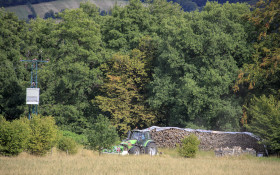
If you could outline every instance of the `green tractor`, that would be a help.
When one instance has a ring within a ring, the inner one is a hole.
[[[103,153],[122,154],[122,155],[131,154],[136,155],[145,154],[156,155],[158,150],[157,149],[156,143],[151,139],[150,132],[148,131],[136,130],[132,130],[134,131],[129,131],[127,139],[123,140],[120,145],[116,146],[114,146],[111,150],[105,149],[104,148]]]

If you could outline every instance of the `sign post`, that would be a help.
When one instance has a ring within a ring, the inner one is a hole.
[[[30,88],[27,88],[26,91],[26,104],[29,105],[29,120],[31,119],[31,115],[34,114],[36,114],[37,116],[38,112],[37,111],[39,103],[39,94],[40,90],[41,89],[37,88],[37,79],[38,63],[45,63],[49,61],[46,61],[34,59],[32,60],[21,60],[19,61],[26,62],[30,62],[31,64],[31,75]],[[35,68],[35,72],[34,70]]]
[[[30,104],[39,105],[39,93],[40,89],[38,88],[27,88],[26,91],[26,104]]]

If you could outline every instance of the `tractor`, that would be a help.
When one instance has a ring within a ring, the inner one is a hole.
[[[156,155],[157,153],[157,147],[155,142],[151,139],[150,133],[151,132],[147,131],[138,130],[128,131],[128,137],[124,140],[122,141],[120,145],[116,146],[115,146],[111,149],[104,149],[103,152],[104,153],[120,154],[124,155],[129,154],[136,155],[145,154]]]

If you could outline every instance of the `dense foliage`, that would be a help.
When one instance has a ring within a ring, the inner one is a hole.
[[[152,93],[149,99],[150,105],[159,111],[166,117],[166,124],[170,125],[185,126],[189,121],[200,126],[205,126],[211,129],[233,130],[238,128],[238,123],[241,110],[239,99],[232,93],[231,88],[237,75],[239,63],[249,58],[250,52],[250,46],[246,43],[247,36],[245,27],[247,23],[242,21],[241,14],[249,12],[248,6],[239,4],[225,4],[222,6],[216,3],[208,3],[202,12],[196,12],[178,15],[175,13],[164,19],[160,31],[163,29],[162,34],[163,41],[160,43],[158,56],[155,61],[153,80],[150,84]]]
[[[279,113],[280,83],[280,63],[279,65],[280,57],[280,0],[264,1],[262,0],[257,3],[257,9],[252,13],[248,14],[246,18],[253,23],[255,27],[255,33],[253,40],[254,51],[250,59],[244,63],[239,75],[234,88],[239,94],[243,96],[245,108],[244,108],[241,122],[248,125],[248,128],[253,132],[262,137],[264,143],[266,143],[270,148],[279,150],[279,123]]]
[[[23,151],[27,151],[35,155],[45,155],[53,147],[54,147],[57,141],[57,135],[58,131],[53,117],[49,117],[33,116],[32,120],[28,120],[27,117],[14,120],[10,122],[5,120],[4,116],[0,116],[0,154],[3,155],[9,155],[7,156],[17,155]]]
[[[25,70],[23,65],[19,62],[21,54],[21,49],[23,46],[23,35],[26,25],[24,22],[18,20],[16,15],[7,12],[0,8],[0,71],[0,113],[8,120],[12,120],[19,117],[24,111],[23,105],[25,101],[24,88],[28,84],[24,83],[26,76],[27,71]]]
[[[181,144],[178,148],[178,152],[180,156],[187,158],[193,158],[195,157],[198,150],[198,145],[199,147],[200,142],[198,138],[195,134],[192,134],[182,139],[182,143]]]
[[[264,95],[260,97],[259,98],[255,97],[251,99],[251,103],[247,109],[247,113],[252,117],[251,119],[251,123],[247,126],[248,130],[254,133],[260,137],[261,138],[261,142],[265,145],[267,145],[270,150],[280,151],[280,132],[279,128],[280,124],[280,102],[273,97],[275,96],[271,96],[267,97]]]
[[[111,60],[104,66],[105,72],[107,72],[106,78],[108,79],[104,84],[102,90],[107,94],[105,95],[96,97],[96,101],[102,111],[108,111],[111,115],[112,121],[120,134],[126,134],[130,130],[138,127],[141,128],[150,126],[155,120],[155,116],[145,107],[145,100],[141,92],[148,80],[147,77],[148,76],[145,70],[145,63],[144,54],[138,50],[134,50],[131,52],[131,56],[117,54],[113,56]]]
[[[78,146],[76,142],[72,138],[63,136],[64,137],[62,137],[58,140],[57,147],[58,149],[67,153],[68,154],[76,154],[78,150]]]
[[[84,134],[82,134],[80,135],[70,131],[61,131],[61,136],[73,139],[75,142],[81,145],[87,145],[88,143],[87,136]]]
[[[255,114],[250,110],[257,104],[249,99],[255,96],[257,100],[264,94],[268,97],[272,95],[275,101],[279,102],[279,47],[280,43],[279,18],[279,0],[261,1],[257,4],[256,9],[252,11],[248,4],[207,2],[204,7],[192,12],[185,12],[177,3],[173,3],[162,0],[154,0],[147,4],[143,5],[140,0],[131,0],[127,6],[114,6],[108,15],[103,16],[99,15],[99,10],[95,5],[88,2],[81,4],[80,8],[72,10],[66,10],[58,14],[59,20],[50,19],[46,20],[37,18],[27,23],[18,20],[16,16],[1,9],[0,14],[0,113],[8,120],[13,120],[27,114],[28,109],[24,103],[25,93],[25,87],[29,87],[30,65],[19,62],[19,59],[49,59],[49,64],[39,64],[38,79],[40,90],[40,103],[39,112],[45,116],[54,116],[56,124],[62,129],[81,134],[95,127],[97,117],[101,114],[106,117],[122,136],[130,129],[147,127],[153,125],[203,128],[208,129],[237,131],[241,129],[246,130],[243,124],[253,126],[256,119]],[[264,107],[267,103],[258,103]],[[277,133],[279,129],[272,131]]]
[[[38,155],[44,155],[54,147],[56,143],[57,139],[58,130],[53,117],[49,116],[47,117],[43,117],[39,115],[37,116],[33,116],[32,120],[30,120],[30,124],[31,134],[27,145],[27,149],[31,154]]]
[[[11,122],[7,121],[2,117],[4,116],[0,116],[0,155],[10,156],[15,155],[17,155],[23,151],[27,148],[27,144],[29,141],[29,139],[31,132],[28,121],[25,117],[25,119],[14,120]]]
[[[100,155],[103,149],[108,149],[119,141],[119,138],[115,128],[111,125],[109,120],[105,117],[101,115],[100,114],[96,120],[96,122],[91,129],[87,133],[88,137],[89,145],[90,148],[99,152]]]

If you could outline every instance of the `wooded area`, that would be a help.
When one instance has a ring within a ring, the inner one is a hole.
[[[93,126],[98,115],[102,114],[109,119],[121,135],[134,128],[143,128],[153,125],[186,127],[230,131],[240,131],[249,130],[264,138],[274,150],[280,150],[280,118],[280,78],[280,33],[279,29],[280,19],[280,0],[265,1],[261,0],[252,12],[250,5],[238,3],[225,3],[221,5],[216,2],[208,2],[200,11],[184,12],[179,5],[161,0],[153,0],[149,5],[143,5],[140,0],[131,0],[128,6],[114,6],[109,14],[101,16],[97,7],[90,3],[82,3],[80,8],[72,10],[67,9],[59,14],[59,20],[49,19],[45,20],[37,18],[28,23],[21,21],[13,14],[1,9],[0,14],[0,113],[9,121],[28,115],[28,108],[25,104],[25,89],[30,86],[30,64],[20,62],[20,59],[49,59],[49,63],[39,65],[38,80],[40,91],[39,113],[44,116],[53,116],[58,126],[62,129],[82,134]]]

